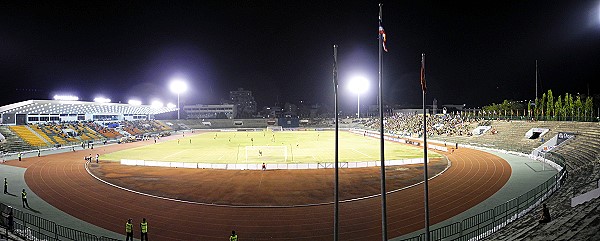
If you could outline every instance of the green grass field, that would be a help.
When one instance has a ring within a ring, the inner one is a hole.
[[[208,132],[195,135],[187,135],[178,139],[120,151],[103,155],[102,160],[119,161],[123,159],[148,160],[174,162],[225,163],[322,163],[334,161],[334,131],[291,131],[279,132],[263,131],[261,132]],[[347,132],[339,132],[339,162],[352,162],[375,161],[379,160],[379,140]],[[385,142],[385,160],[396,160],[416,158],[422,157],[423,151],[418,148],[407,145]],[[432,152],[428,152],[430,158],[438,158],[442,155]]]

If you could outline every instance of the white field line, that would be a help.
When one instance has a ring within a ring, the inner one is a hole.
[[[372,157],[368,155],[353,148],[351,150],[360,154],[364,155],[365,157],[372,158]]]
[[[163,159],[166,158],[174,156],[186,151],[188,150],[182,150],[177,152],[176,152],[172,154],[162,157]]]

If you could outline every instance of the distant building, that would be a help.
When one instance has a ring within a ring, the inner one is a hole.
[[[257,104],[252,94],[252,91],[246,90],[240,88],[234,91],[230,91],[230,97],[226,104],[231,104],[236,106],[237,110],[237,114],[235,118],[245,118],[252,117],[257,111]]]
[[[269,118],[273,118],[281,116],[282,110],[282,108],[275,106],[272,107],[266,106],[262,109],[263,117]]]
[[[237,111],[237,107],[233,104],[211,105],[205,105],[198,104],[194,105],[184,105],[183,109],[186,114],[186,119],[231,119],[236,118]]]
[[[283,111],[284,113],[284,115],[294,116],[298,117],[298,109],[297,105],[289,103],[285,103]]]

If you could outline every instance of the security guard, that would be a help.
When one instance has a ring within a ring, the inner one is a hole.
[[[27,198],[27,194],[24,188],[22,191],[22,199],[23,207],[25,207],[30,208],[28,204]]]
[[[145,218],[143,218],[143,220],[140,225],[141,233],[141,241],[148,241],[148,224]]]
[[[7,178],[5,176],[4,181],[4,194],[8,194],[7,188],[8,186]]]
[[[18,156],[19,161],[22,161],[22,153],[20,152],[19,151]]]
[[[133,241],[133,229],[132,220],[131,218],[127,220],[126,227],[126,241],[130,241],[129,240]]]
[[[232,233],[230,237],[230,241],[237,241],[238,239],[237,235],[235,231],[232,231]]]

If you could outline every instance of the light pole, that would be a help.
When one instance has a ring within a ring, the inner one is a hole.
[[[177,119],[180,119],[180,94],[186,91],[187,89],[187,85],[185,81],[181,79],[173,79],[170,84],[170,90],[173,92],[177,94]]]
[[[357,94],[357,118],[360,118],[360,94],[365,92],[368,88],[368,80],[365,78],[360,76],[356,76],[358,77],[355,77],[350,80],[349,87],[350,91],[351,91]]]

